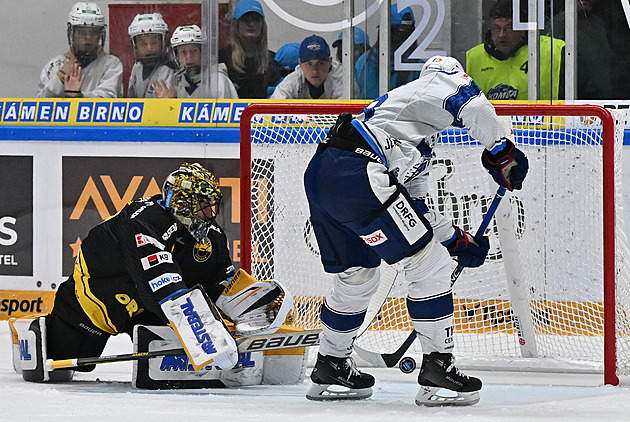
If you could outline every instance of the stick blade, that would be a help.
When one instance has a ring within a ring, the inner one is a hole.
[[[364,349],[359,346],[355,345],[354,350],[359,357],[369,364],[375,367],[384,368],[388,367],[386,363],[381,354]]]

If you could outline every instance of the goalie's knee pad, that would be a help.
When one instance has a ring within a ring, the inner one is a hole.
[[[257,280],[242,269],[239,269],[216,302],[217,307],[235,324],[235,331],[242,336],[272,333],[276,332],[284,323],[293,307],[293,298],[289,291],[279,282],[275,280]]]
[[[46,317],[38,317],[31,321],[27,330],[20,330],[13,326],[11,330],[15,329],[18,339],[20,358],[20,366],[23,379],[30,382],[44,382],[48,381],[57,382],[64,382],[72,380],[74,371],[70,369],[49,370],[46,365],[47,357],[46,332]]]

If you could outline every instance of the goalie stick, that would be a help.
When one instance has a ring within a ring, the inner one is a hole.
[[[355,344],[354,349],[359,357],[370,364],[376,367],[392,367],[397,364],[407,351],[416,338],[417,331],[413,329],[399,348],[394,353],[380,353],[367,350]],[[507,190],[504,186],[499,186],[491,204],[477,232],[474,237],[475,241],[479,241],[484,234],[490,223],[499,205]],[[464,267],[459,264],[451,274],[451,288],[463,271]]]
[[[274,350],[303,347],[315,346],[319,344],[319,334],[321,330],[315,329],[313,330],[297,331],[260,335],[235,339],[239,353]],[[95,357],[75,358],[56,360],[48,359],[45,364],[46,370],[51,371],[56,369],[73,368],[98,364],[139,360],[160,357],[184,355],[186,354],[183,348],[171,349],[104,356]]]

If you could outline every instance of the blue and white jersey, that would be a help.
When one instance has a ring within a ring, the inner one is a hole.
[[[490,150],[501,138],[506,136],[506,130],[497,118],[494,108],[471,78],[463,72],[434,71],[424,74],[418,79],[391,91],[373,102],[357,116],[354,125],[369,141],[373,140],[389,169],[403,183],[417,171],[418,161],[426,161],[426,151],[421,152],[425,147],[432,148],[443,130],[451,126],[468,129],[469,134]]]
[[[428,174],[433,155],[432,151],[442,131],[449,127],[467,128],[469,134],[490,150],[501,143],[501,138],[508,136],[507,130],[498,119],[494,108],[474,81],[462,71],[452,71],[432,70],[424,72],[418,79],[391,91],[375,100],[358,115],[352,123],[381,157],[389,173],[395,176],[399,183],[403,184],[413,198],[425,198],[428,192]],[[436,237],[441,238],[452,232],[452,228],[446,229],[446,224],[440,216],[435,215],[432,226],[443,226],[444,230],[436,229]]]

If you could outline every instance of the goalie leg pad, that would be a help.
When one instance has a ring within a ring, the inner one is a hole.
[[[237,346],[216,309],[201,286],[196,286],[182,294],[167,298],[161,302],[162,310],[169,321],[169,325],[175,331],[195,370],[199,370],[210,364],[225,368],[232,368],[238,361]]]
[[[270,385],[284,385],[299,384],[304,380],[308,358],[308,348],[304,347],[265,351],[263,361],[263,376],[262,383]],[[288,326],[282,326],[277,333],[295,331],[300,329]]]
[[[257,280],[242,269],[239,269],[216,302],[217,307],[234,323],[236,333],[245,336],[275,333],[285,321],[293,307],[293,298],[289,291],[279,282],[275,280]]]
[[[44,317],[33,319],[27,330],[18,333],[20,348],[22,377],[25,381],[34,382],[44,382],[49,381],[49,372],[45,370],[46,354],[46,326]]]
[[[24,320],[19,320],[19,321],[15,318],[10,318],[8,321],[9,326],[11,335],[12,351],[12,359],[13,367],[16,372],[21,374],[21,360],[22,356],[19,338],[18,331],[18,327],[15,325],[21,322],[29,321],[28,322],[29,325],[32,319]]]
[[[18,335],[20,358],[20,364],[23,380],[31,382],[66,382],[72,380],[74,371],[70,369],[48,370],[45,364],[47,357],[46,328],[46,317],[38,317],[31,322],[27,330],[16,330]]]
[[[221,369],[211,364],[198,371],[195,371],[186,354],[175,356],[166,356],[134,361],[133,368],[132,387],[142,389],[190,389],[236,387],[261,384],[263,371],[263,352],[248,352],[239,355],[239,360],[234,368],[226,369]],[[140,353],[181,348],[180,340],[171,328],[164,326],[155,326],[135,325],[133,333],[134,353]]]

